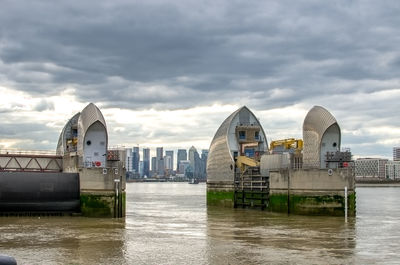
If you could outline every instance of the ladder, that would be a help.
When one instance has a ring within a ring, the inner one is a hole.
[[[238,173],[237,177],[235,181],[234,204],[235,209],[239,207],[246,208],[260,208],[262,211],[268,207],[269,199],[269,176],[262,176],[260,173],[259,167],[247,167],[243,173]]]

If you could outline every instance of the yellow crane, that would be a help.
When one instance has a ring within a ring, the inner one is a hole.
[[[303,149],[303,140],[301,139],[288,138],[286,139],[271,141],[270,146],[270,150],[272,151],[277,147],[282,146],[284,150],[285,149],[294,149],[297,151],[299,151]]]
[[[250,158],[246,156],[238,156],[236,159],[236,165],[239,169],[240,168],[241,173],[243,173],[246,169],[246,167],[259,167],[260,163],[252,158]]]

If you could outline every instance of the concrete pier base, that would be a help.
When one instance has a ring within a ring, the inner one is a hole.
[[[126,195],[125,191],[126,185],[125,177],[121,176],[126,174],[122,162],[115,162],[113,163],[109,163],[108,168],[82,168],[78,169],[80,181],[80,207],[82,216],[91,217],[113,217],[117,218],[125,216]]]
[[[81,191],[80,198],[80,205],[82,216],[91,217],[124,217],[125,215],[126,194],[123,190],[119,195],[119,201],[114,191]]]
[[[207,205],[209,205],[225,207],[233,208],[234,206],[234,184],[232,180],[232,182],[222,181],[208,181],[207,184]]]
[[[353,169],[349,168],[341,168],[328,170],[324,169],[311,169],[270,171],[270,190],[267,211],[305,215],[320,215],[345,216],[345,187],[347,187],[348,216],[356,216],[356,202],[355,185]],[[207,205],[234,208],[234,187],[233,182],[207,182]]]
[[[324,215],[345,216],[345,187],[347,187],[348,215],[354,217],[356,213],[355,184],[352,168],[342,168],[340,169],[312,169],[290,170],[270,171],[270,199],[268,208],[270,211],[309,215]]]

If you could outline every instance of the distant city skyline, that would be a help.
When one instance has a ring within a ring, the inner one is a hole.
[[[138,144],[134,147],[119,146],[114,148],[124,152],[126,157],[125,162],[127,172],[131,178],[148,176],[146,177],[151,177],[155,175],[160,176],[164,176],[164,174],[172,175],[179,174],[187,175],[185,171],[181,172],[180,163],[184,164],[184,169],[190,170],[192,177],[206,179],[206,164],[209,150],[205,149],[197,150],[193,145],[188,149],[180,148],[176,150],[166,150],[161,146],[156,147],[154,150],[146,147],[140,148]],[[136,155],[142,153],[141,157]],[[135,164],[138,166],[136,170]],[[136,158],[139,157],[140,161]]]

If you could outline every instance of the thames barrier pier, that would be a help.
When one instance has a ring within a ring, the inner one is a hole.
[[[262,154],[268,152],[268,145],[266,137],[261,125],[258,120],[250,110],[246,107],[242,107],[233,113],[221,124],[214,137],[210,146],[207,164],[207,203],[210,205],[220,205],[230,207],[234,207],[235,188],[236,184],[235,180],[240,173],[235,161],[237,157],[249,157],[256,162]],[[246,152],[252,152],[246,156]]]
[[[0,154],[0,214],[31,214],[44,213],[49,214],[80,213],[84,216],[93,217],[125,217],[125,168],[123,162],[119,158],[119,151],[108,150],[108,136],[106,122],[101,112],[94,104],[90,103],[83,110],[72,117],[65,125],[60,135],[55,155],[41,154]]]
[[[207,204],[229,207],[258,208],[276,212],[311,215],[319,215],[354,216],[356,212],[355,203],[355,183],[354,164],[349,150],[341,151],[341,133],[339,125],[335,118],[324,107],[314,106],[306,116],[303,125],[303,139],[284,139],[271,142],[269,149],[263,128],[256,117],[247,107],[243,107],[233,113],[225,120],[217,131],[211,143],[207,165]]]
[[[89,216],[120,217],[125,216],[125,168],[122,161],[119,160],[118,151],[108,151],[108,136],[106,123],[101,111],[93,104],[91,103],[79,113],[73,116],[66,124],[60,135],[57,147],[57,154],[63,157],[63,172],[68,173],[78,173],[80,186],[80,207],[81,213],[85,216]]]

